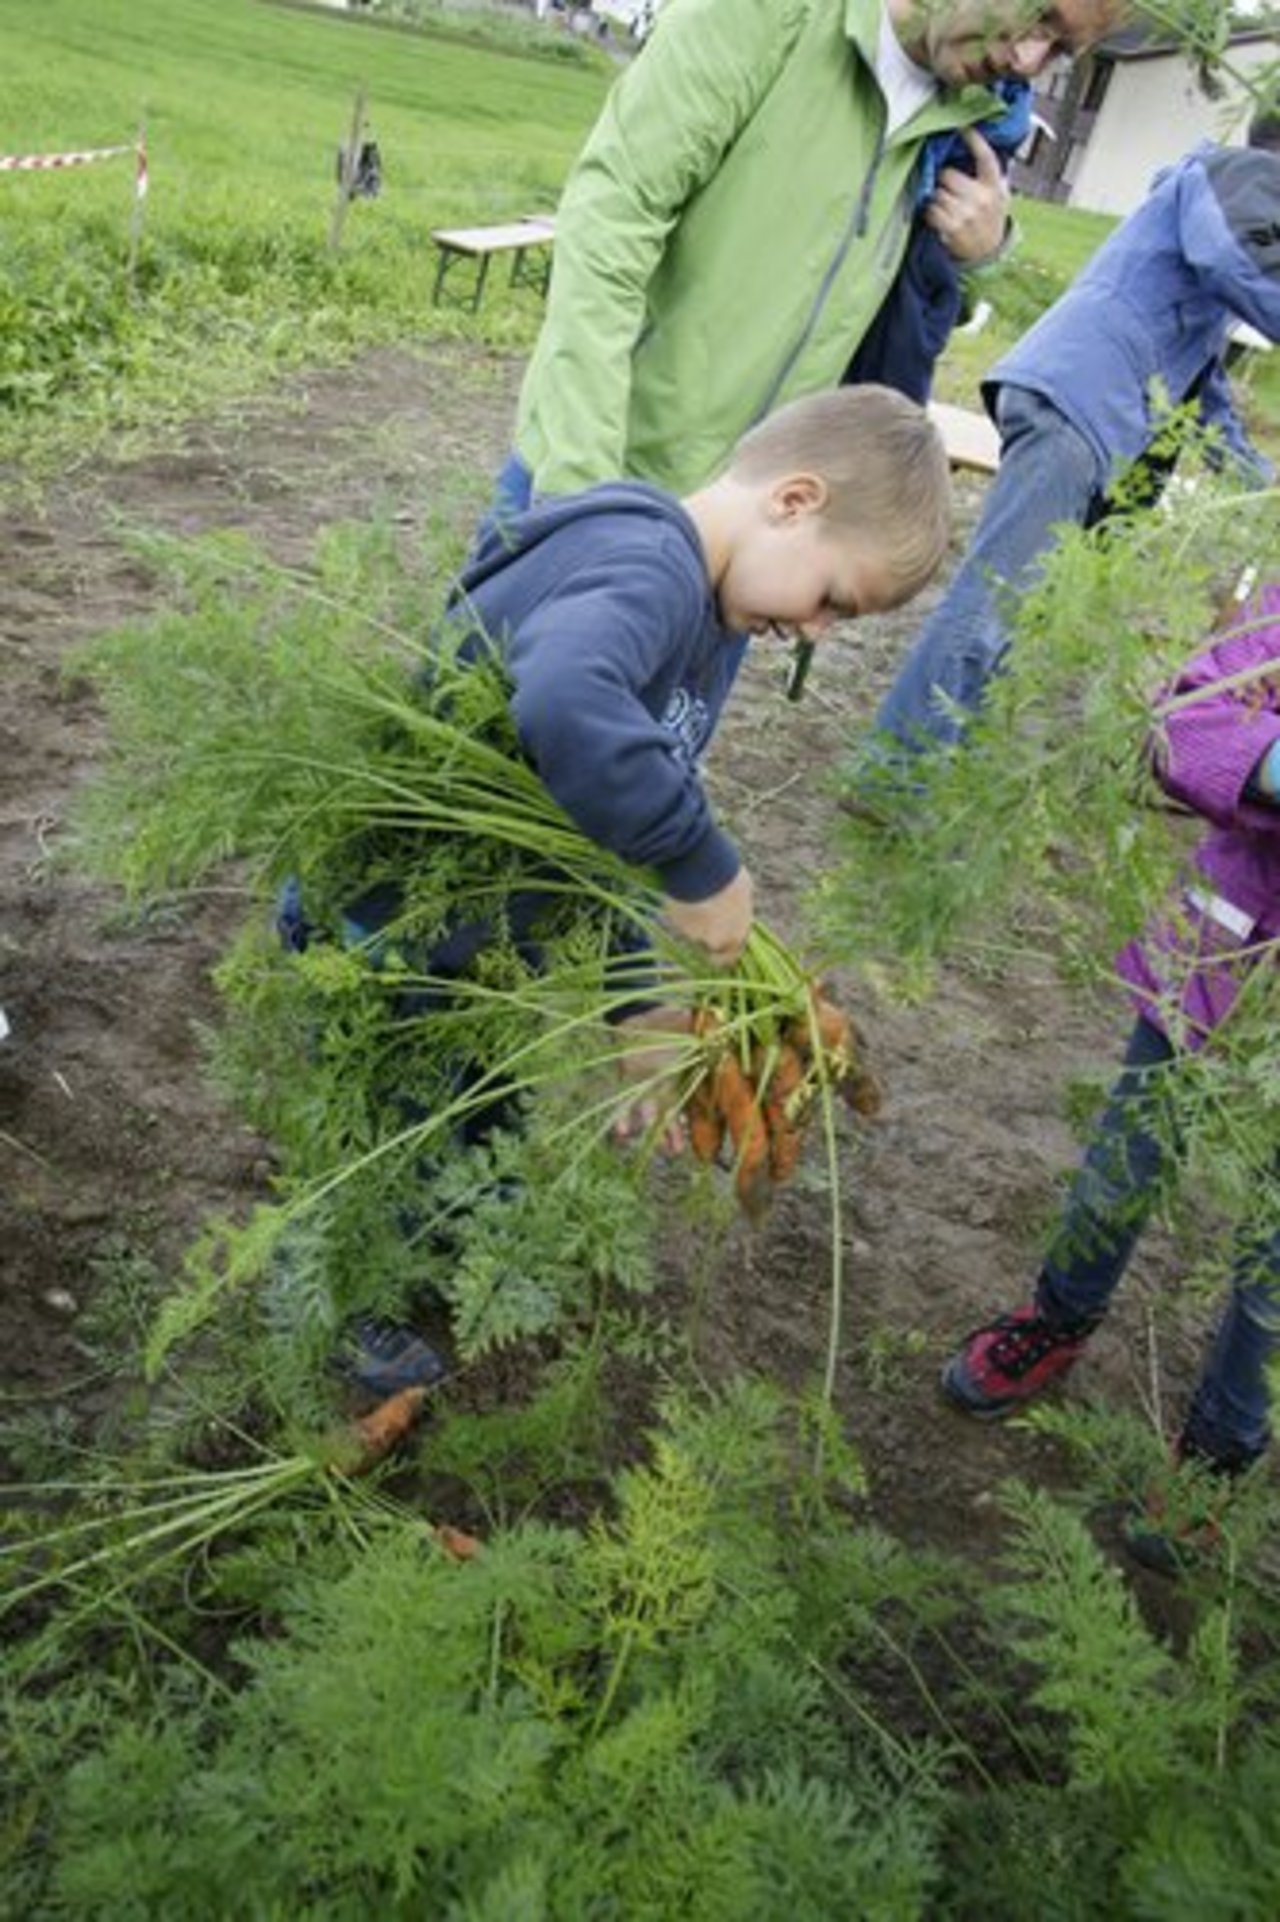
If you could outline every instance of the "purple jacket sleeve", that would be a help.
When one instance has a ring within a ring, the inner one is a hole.
[[[1247,783],[1265,752],[1280,738],[1280,584],[1272,583],[1232,618],[1229,628],[1185,668],[1165,697],[1174,704],[1199,691],[1199,698],[1158,711],[1154,758],[1157,775],[1166,791],[1220,827],[1243,826],[1280,835],[1280,809],[1247,798]]]

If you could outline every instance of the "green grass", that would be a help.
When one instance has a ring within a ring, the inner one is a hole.
[[[334,359],[377,341],[413,342],[463,334],[519,350],[532,342],[542,309],[534,292],[511,293],[497,274],[479,317],[432,305],[432,225],[492,221],[553,204],[614,71],[566,35],[533,36],[529,21],[486,14],[422,14],[428,31],[264,0],[0,0],[0,64],[12,103],[7,150],[56,151],[128,141],[145,120],[152,181],[137,274],[126,280],[134,170],[128,158],[72,172],[0,175],[0,455],[44,468],[92,451],[113,434],[188,417],[223,398],[252,392],[288,367]],[[1021,241],[1011,260],[981,286],[996,314],[981,336],[955,339],[939,373],[939,396],[974,405],[981,375],[1064,289],[1114,224],[1105,217],[1020,199]],[[385,194],[349,208],[340,254],[328,251],[336,148],[347,132],[356,89],[367,91],[370,129],[384,154]],[[1260,444],[1280,454],[1280,365],[1247,369],[1244,411]],[[457,35],[539,44],[551,58],[525,58]]]
[[[511,345],[530,340],[540,312],[535,298],[491,295],[478,322],[430,306],[435,253],[426,236],[435,223],[497,219],[554,202],[566,169],[598,109],[608,76],[578,64],[521,58],[443,38],[249,0],[45,0],[35,8],[0,0],[0,67],[22,115],[9,117],[8,150],[56,151],[128,141],[145,119],[151,178],[138,276],[131,291],[125,277],[133,181],[129,159],[69,172],[0,175],[0,454],[64,453],[72,433],[80,451],[114,427],[190,413],[225,391],[244,392],[283,366],[329,358],[366,341],[474,330]],[[350,207],[340,255],[328,252],[336,155],[361,86],[385,164],[384,196]]]
[[[977,404],[977,387],[989,367],[1029,328],[1044,309],[1060,296],[1117,224],[1111,217],[1021,197],[1014,203],[1019,236],[1015,247],[1000,268],[982,277],[975,294],[990,303],[994,313],[978,336],[954,335],[940,366],[936,390],[940,398],[971,406]]]

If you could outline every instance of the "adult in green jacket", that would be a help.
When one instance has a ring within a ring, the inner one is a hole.
[[[893,281],[905,247],[911,215],[910,176],[929,135],[968,126],[1001,110],[983,82],[1008,74],[1033,77],[1055,56],[1088,46],[1121,17],[1121,0],[850,0],[669,0],[647,45],[615,87],[566,185],[558,213],[555,262],[545,322],[523,386],[515,450],[538,492],[566,492],[619,475],[641,477],[681,493],[704,483],[745,429],[783,401],[835,384]],[[977,176],[946,169],[929,219],[962,262],[996,250],[1005,227],[1003,181],[991,151],[973,135]]]

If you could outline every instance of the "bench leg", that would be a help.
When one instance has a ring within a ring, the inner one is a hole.
[[[510,283],[511,287],[522,286],[531,287],[545,297],[549,284],[551,264],[549,251],[543,257],[540,245],[538,254],[531,254],[528,248],[518,248],[513,259]]]
[[[470,309],[474,314],[479,310],[487,278],[491,255],[487,253],[481,255]]]
[[[443,247],[439,247],[437,268],[433,291],[432,304],[436,307],[440,302],[447,269],[452,259],[457,257],[451,251]]]

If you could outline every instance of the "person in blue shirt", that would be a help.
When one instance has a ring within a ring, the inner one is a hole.
[[[445,627],[460,661],[499,658],[509,679],[509,706],[521,750],[556,801],[589,838],[659,880],[664,923],[719,965],[732,964],[745,946],[754,913],[754,886],[736,845],[715,818],[698,771],[749,641],[765,635],[812,644],[836,621],[894,608],[917,592],[939,566],[950,535],[950,483],[944,442],[922,408],[893,390],[866,384],[808,396],[777,411],[741,437],[723,473],[682,500],[638,480],[605,483],[490,522],[445,609]],[[418,967],[437,984],[462,976],[501,932],[536,961],[539,919],[556,900],[553,875],[541,893],[537,873],[504,903],[501,931],[486,918],[451,926]],[[383,1394],[439,1373],[439,1359],[407,1328],[360,1319],[348,1371],[364,1387]],[[376,962],[381,939],[394,934],[404,906],[397,886],[384,878],[347,907],[343,937]],[[277,926],[287,947],[304,948],[311,933],[296,896],[286,897]],[[510,1117],[481,1113],[470,1140]],[[630,1018],[660,1027],[663,1011],[649,1007]]]
[[[1149,454],[1169,407],[1194,401],[1203,424],[1219,434],[1224,454],[1256,481],[1270,482],[1271,468],[1250,446],[1234,411],[1221,361],[1232,320],[1243,319],[1272,340],[1280,338],[1280,116],[1257,115],[1245,149],[1203,144],[1158,176],[1146,201],[1118,227],[1067,292],[990,372],[982,393],[1001,435],[1001,461],[965,558],[887,693],[876,716],[876,758],[892,767],[917,751],[957,743],[1009,644],[1004,610],[1033,579],[1056,524],[1089,525],[1105,512],[1109,490],[1122,469]]]

